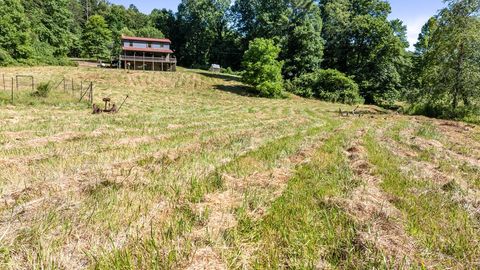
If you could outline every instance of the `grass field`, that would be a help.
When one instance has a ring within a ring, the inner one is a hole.
[[[336,111],[353,109],[348,107],[295,97],[281,100],[272,100],[255,97],[234,77],[187,70],[171,73],[131,72],[90,68],[37,67],[33,68],[1,68],[0,73],[9,78],[16,74],[34,75],[37,83],[49,81],[60,82],[61,78],[90,81],[95,85],[94,102],[101,104],[102,97],[110,97],[119,104],[127,94],[131,97],[118,114],[91,115],[90,106],[60,89],[52,92],[49,98],[32,97],[27,89],[15,93],[15,104],[9,104],[10,93],[0,87],[0,269],[338,269],[471,269],[480,268],[480,127],[461,123],[392,114],[373,107],[361,107],[362,117],[340,117]]]

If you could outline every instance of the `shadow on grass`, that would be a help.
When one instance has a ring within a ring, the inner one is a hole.
[[[232,81],[241,82],[241,78],[238,76],[226,74],[217,73],[213,73],[205,71],[198,71],[197,73],[203,76],[216,79],[220,79],[228,81]]]
[[[238,85],[214,85],[214,88],[217,90],[234,94],[247,97],[260,97],[258,93],[253,87]]]

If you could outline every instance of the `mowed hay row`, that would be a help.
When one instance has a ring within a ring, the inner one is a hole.
[[[389,114],[372,106],[361,107],[367,114],[361,117],[340,117],[337,110],[353,110],[347,106],[296,97],[274,100],[257,97],[234,76],[182,69],[175,73],[144,72],[80,67],[34,67],[30,68],[1,68],[0,73],[10,77],[16,74],[34,75],[37,82],[67,78],[94,83],[94,103],[102,104],[102,97],[110,97],[117,104],[130,95],[119,114],[92,115],[90,105],[66,96],[53,95],[44,99],[31,97],[25,88],[17,104],[0,103],[0,268],[13,269],[51,268],[66,269],[232,269],[311,268],[324,269],[437,267],[444,264],[454,268],[478,268],[478,221],[474,213],[477,201],[471,191],[478,190],[475,160],[478,156],[478,127]],[[448,176],[450,185],[425,184],[435,181],[417,169],[421,165],[436,172],[430,176]],[[433,209],[438,209],[428,220],[427,213]]]

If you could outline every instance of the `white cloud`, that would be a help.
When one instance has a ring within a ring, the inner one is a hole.
[[[420,16],[422,17],[418,17],[411,20],[405,21],[404,22],[407,26],[407,37],[410,44],[410,50],[414,50],[414,45],[417,41],[422,28],[424,24],[428,21],[430,17],[428,16]]]

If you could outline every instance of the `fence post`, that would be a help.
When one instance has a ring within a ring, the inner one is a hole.
[[[93,82],[91,82],[90,85],[90,105],[93,105]]]
[[[11,102],[13,105],[14,101],[14,79],[12,76],[11,91]]]

